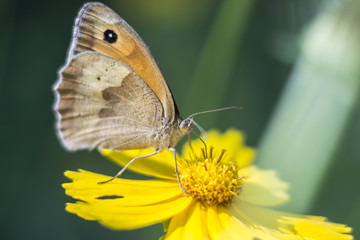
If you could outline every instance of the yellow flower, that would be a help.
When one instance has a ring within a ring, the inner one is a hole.
[[[330,240],[349,240],[354,238],[346,233],[351,232],[351,228],[346,225],[328,222],[324,217],[307,216],[285,213],[272,210],[265,207],[281,204],[289,199],[287,189],[288,185],[278,179],[274,171],[268,170],[261,170],[251,164],[254,157],[254,150],[244,145],[244,137],[239,131],[229,130],[224,134],[214,131],[210,131],[206,151],[201,141],[192,141],[192,150],[188,145],[184,146],[179,162],[179,172],[182,185],[188,193],[184,193],[179,186],[174,170],[173,156],[170,151],[164,151],[152,157],[135,161],[129,168],[136,172],[159,178],[148,180],[131,180],[118,178],[105,184],[97,184],[111,177],[82,170],[76,172],[68,171],[64,174],[73,181],[63,184],[66,194],[81,201],[67,204],[66,210],[88,220],[95,220],[112,229],[122,230],[135,229],[158,223],[164,223],[166,233],[163,239],[234,239],[251,240],[255,239],[268,240],[280,239],[303,240],[317,239]],[[152,150],[135,150],[119,152],[105,150],[101,153],[123,166],[134,156],[146,155]]]

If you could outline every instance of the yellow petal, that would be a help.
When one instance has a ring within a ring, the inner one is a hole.
[[[324,222],[324,220],[315,219],[310,217],[304,219],[284,217],[281,221],[281,223],[294,225],[294,232],[295,232],[305,238],[316,239],[339,240],[352,240],[354,236],[342,234],[345,233],[350,233],[352,229],[343,224],[340,224],[328,222]]]
[[[240,198],[244,201],[254,204],[265,206],[272,206],[284,203],[289,200],[289,196],[287,192],[288,188],[288,184],[280,180],[277,176],[275,171],[271,170],[261,170],[254,166],[250,166],[245,168],[241,169],[239,175],[243,175],[247,177],[241,190]]]
[[[246,166],[250,164],[253,160],[255,155],[255,152],[253,148],[248,147],[244,145],[244,135],[240,131],[233,129],[228,129],[224,134],[220,134],[220,132],[216,130],[212,130],[208,132],[208,139],[206,143],[208,147],[212,146],[216,147],[215,151],[221,151],[218,153],[214,153],[219,155],[223,148],[226,150],[225,156],[227,160],[232,161],[237,161],[240,166]],[[197,156],[202,156],[201,148],[205,148],[203,144],[200,140],[196,139],[191,142],[192,148]],[[187,143],[185,144],[182,151],[182,157],[187,157],[190,153],[192,156],[192,151]]]
[[[168,150],[164,150],[150,157],[137,159],[127,168],[130,170],[144,175],[153,176],[158,178],[169,179],[175,179],[176,177],[174,169],[174,157],[172,152]],[[121,151],[114,151],[106,149],[101,151],[100,153],[109,158],[116,163],[121,166],[126,165],[129,161],[135,157],[139,156],[143,156],[154,152],[154,149],[133,150]]]
[[[209,207],[207,213],[207,225],[209,234],[211,237],[211,239],[229,239],[229,240],[233,239],[227,232],[221,222],[219,218],[217,210],[217,206],[211,206],[213,207]]]
[[[241,222],[245,224],[247,228],[251,231],[254,237],[258,238],[262,240],[299,240],[304,240],[300,237],[289,233],[284,233],[279,230],[279,223],[276,221],[281,218],[281,214],[277,212],[264,208],[244,202],[238,201],[237,203],[235,200],[235,203],[231,204],[228,210],[230,214],[237,218]]]
[[[327,222],[325,218],[321,217],[304,216],[280,212],[268,209],[255,205],[250,204],[237,199],[229,207],[229,213],[245,224],[253,233],[256,238],[267,240],[275,240],[279,239],[284,240],[302,240],[306,239],[313,240],[352,240],[354,237],[343,233],[349,233],[352,229],[342,224]]]
[[[62,184],[66,191],[66,194],[74,198],[87,202],[91,202],[100,200],[104,201],[108,200],[117,201],[123,206],[140,205],[144,205],[162,201],[180,196],[187,196],[182,191],[177,181],[167,180],[130,180],[117,178],[110,182],[103,184],[98,184],[98,183],[109,179],[110,177],[82,170],[78,172],[69,171],[65,172],[66,176],[74,182]]]
[[[82,201],[71,204],[67,204],[66,210],[88,220],[96,220],[105,226],[114,229],[124,230],[138,228],[165,221],[175,215],[187,208],[193,199],[184,194],[181,190],[176,181],[156,180],[138,181],[122,179],[116,179],[108,183],[102,184],[97,183],[107,179],[109,177],[81,170],[79,172],[74,172],[68,171],[64,174],[74,182],[63,184],[67,194]]]
[[[193,207],[193,203],[194,204],[196,200],[192,200],[194,201],[188,206],[190,207],[180,212],[176,215],[172,217],[172,218],[169,222],[167,228],[167,232],[165,236],[163,236],[165,240],[177,240],[184,239],[184,228],[186,221],[188,213]]]
[[[247,228],[245,224],[241,222],[233,216],[229,214],[226,208],[222,206],[219,206],[218,209],[217,214],[218,212],[218,217],[222,225],[229,236],[229,240],[230,239],[253,240],[253,235],[249,229]]]
[[[206,207],[199,201],[194,200],[189,208],[177,215],[172,218],[168,227],[168,232],[165,237],[166,240],[173,239],[210,239],[207,232],[206,219]]]
[[[156,204],[144,206],[131,206],[133,207],[126,206],[124,207],[112,202],[108,202],[104,204],[100,201],[91,203],[83,202],[79,202],[72,204],[67,204],[66,210],[88,220],[97,220],[103,225],[109,228],[119,230],[127,230],[145,227],[147,226],[165,221],[184,209],[188,207],[192,199],[183,197],[166,202],[160,202]]]

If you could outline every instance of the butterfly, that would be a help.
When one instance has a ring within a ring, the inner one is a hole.
[[[54,105],[57,121],[56,125],[58,137],[65,148],[71,151],[82,149],[100,149],[123,150],[153,148],[154,152],[144,156],[139,156],[133,159],[117,174],[111,180],[121,174],[131,162],[136,159],[154,155],[165,149],[173,151],[176,164],[175,146],[184,135],[192,131],[194,121],[190,118],[181,118],[172,94],[158,66],[144,42],[136,32],[121,17],[108,7],[101,3],[91,2],[84,5],[78,13],[73,31],[72,41],[65,64],[59,72],[59,77],[54,87],[56,101]]]
[[[101,3],[91,2],[85,4],[80,10],[75,21],[72,40],[65,65],[59,70],[59,77],[53,88],[56,97],[55,106],[57,135],[65,149],[72,151],[83,149],[109,149],[119,151],[124,150],[154,148],[154,152],[143,156],[138,156],[132,159],[113,177],[106,182],[110,181],[121,175],[128,166],[136,159],[152,156],[167,148],[173,152],[175,161],[175,171],[181,188],[185,192],[180,182],[177,167],[175,146],[184,135],[192,132],[200,138],[206,148],[206,144],[193,130],[194,124],[206,138],[206,132],[193,120],[193,116],[205,113],[242,107],[233,106],[195,113],[184,119],[180,116],[179,111],[172,94],[158,66],[145,43],[130,25],[110,8]]]

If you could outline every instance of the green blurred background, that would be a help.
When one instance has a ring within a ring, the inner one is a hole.
[[[291,183],[292,201],[281,209],[288,211],[326,216],[332,221],[344,223],[354,228],[354,235],[359,235],[360,229],[360,160],[359,93],[360,73],[360,7],[358,1],[275,0],[271,1],[199,0],[148,0],[116,1],[103,1],[126,20],[142,37],[158,62],[171,88],[183,118],[194,112],[226,106],[239,105],[244,107],[243,111],[233,110],[200,116],[195,119],[206,129],[215,128],[224,130],[230,127],[235,127],[244,131],[249,145],[259,148],[257,163],[264,168],[278,169],[280,177]],[[62,172],[80,168],[100,173],[112,175],[120,169],[95,152],[66,153],[54,135],[53,95],[51,88],[57,78],[57,71],[64,63],[70,41],[74,19],[84,1],[0,0],[1,31],[0,46],[0,102],[1,170],[0,239],[156,239],[162,235],[162,225],[158,225],[135,231],[118,232],[105,229],[96,222],[86,221],[66,212],[64,208],[65,203],[72,200],[64,194],[61,184],[67,181]],[[140,177],[126,171],[125,177]]]

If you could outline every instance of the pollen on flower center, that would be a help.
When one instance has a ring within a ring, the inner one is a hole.
[[[212,146],[207,154],[203,148],[202,156],[198,156],[190,154],[190,159],[183,159],[179,165],[179,174],[182,185],[189,195],[195,198],[200,199],[210,205],[214,205],[222,203],[227,203],[236,195],[240,192],[240,187],[241,181],[246,176],[239,176],[239,168],[236,162],[226,161],[225,155],[225,150],[222,150],[220,154],[215,154]]]

